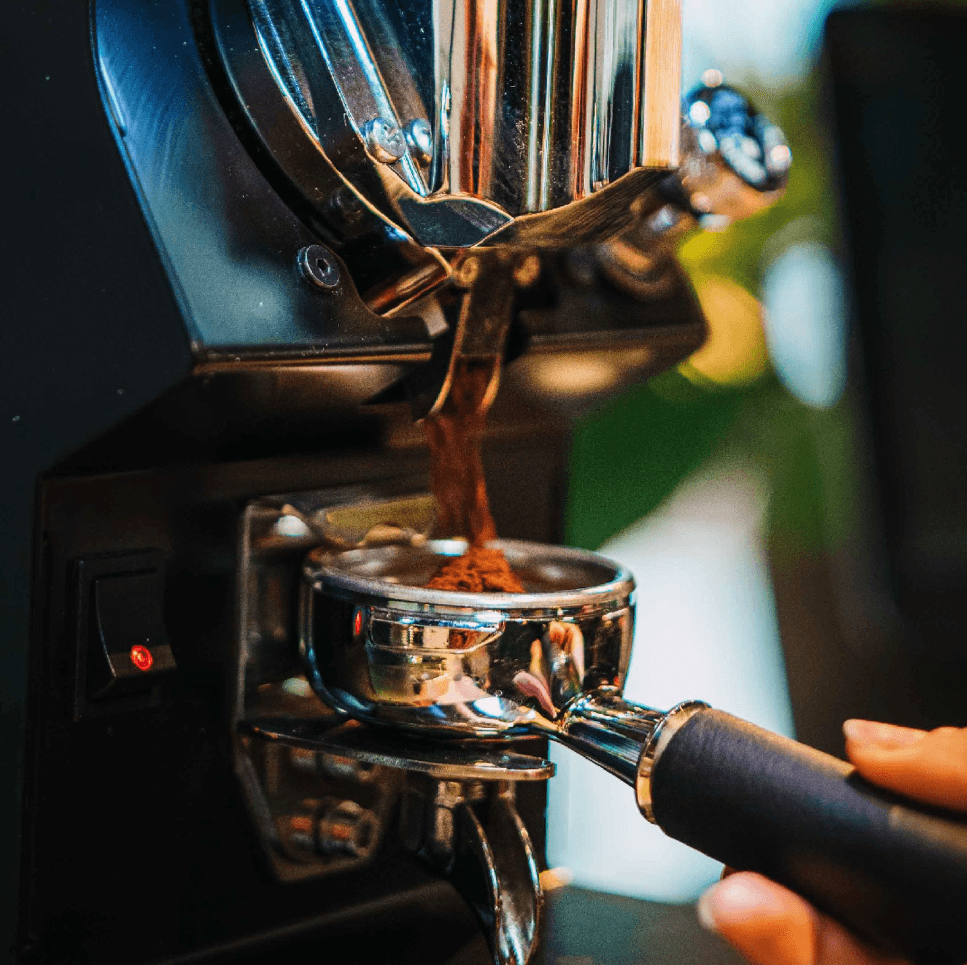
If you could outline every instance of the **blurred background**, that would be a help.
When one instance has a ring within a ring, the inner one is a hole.
[[[911,649],[884,572],[866,383],[849,317],[846,257],[833,151],[833,118],[820,57],[828,0],[684,0],[684,89],[691,89],[708,70],[717,70],[784,130],[795,157],[788,192],[774,208],[722,231],[694,234],[680,252],[710,323],[710,340],[690,361],[610,402],[581,421],[573,441],[566,543],[611,555],[631,568],[639,585],[635,647],[626,693],[631,699],[662,709],[694,697],[841,756],[841,723],[851,715],[919,726],[954,723],[963,676],[943,681],[950,664]],[[594,891],[663,903],[690,903],[720,874],[720,866],[672,841],[641,820],[628,789],[566,752],[553,752],[559,775],[549,786],[548,860],[558,879]],[[628,949],[599,961],[649,960]],[[597,823],[581,819],[589,812],[607,816]],[[909,146],[894,137],[899,154]]]

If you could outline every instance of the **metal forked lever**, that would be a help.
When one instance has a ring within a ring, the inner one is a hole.
[[[426,775],[411,775],[407,780],[404,795],[403,819],[404,843],[449,879],[457,887],[484,926],[496,965],[525,965],[530,961],[540,932],[542,897],[535,857],[530,838],[516,808],[516,780],[454,780]]]
[[[533,285],[539,276],[541,264],[538,254],[513,249],[488,248],[476,250],[455,262],[452,281],[463,293],[456,322],[450,332],[438,339],[431,361],[416,372],[410,381],[409,388],[414,417],[418,419],[446,411],[448,400],[456,379],[469,369],[477,369],[480,389],[476,403],[481,414],[489,408],[497,391],[507,336],[513,316],[516,289]]]

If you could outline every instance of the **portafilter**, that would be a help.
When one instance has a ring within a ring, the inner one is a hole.
[[[578,550],[514,541],[497,542],[526,588],[524,593],[461,593],[424,587],[441,563],[467,549],[460,540],[312,552],[305,565],[301,609],[301,648],[314,688],[332,708],[375,727],[408,732],[431,741],[477,741],[543,735],[594,761],[633,788],[641,814],[671,836],[734,868],[758,871],[790,887],[876,945],[923,962],[957,964],[967,961],[967,824],[956,817],[895,798],[863,781],[848,764],[693,700],[663,712],[629,702],[621,695],[631,653],[634,613],[634,580],[627,570],[601,556]]]

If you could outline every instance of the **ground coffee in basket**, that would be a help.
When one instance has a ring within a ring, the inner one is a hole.
[[[486,415],[485,399],[493,374],[493,362],[464,358],[458,362],[450,390],[439,413],[425,419],[425,425],[431,460],[431,486],[438,509],[437,529],[444,536],[464,536],[470,544],[467,552],[460,557],[447,562],[427,583],[428,588],[469,592],[523,592],[524,588],[501,551],[486,546],[497,534],[489,506],[481,457],[481,445]]]

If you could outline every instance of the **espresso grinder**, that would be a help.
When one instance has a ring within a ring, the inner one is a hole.
[[[98,0],[59,6],[56,17],[24,2],[11,15],[21,57],[4,65],[33,79],[9,105],[32,162],[8,208],[18,233],[6,382],[10,391],[4,673],[5,742],[19,795],[5,834],[3,913],[16,961],[123,963],[314,960],[451,962],[479,926],[498,965],[525,965],[540,948],[545,739],[561,742],[628,783],[646,820],[725,863],[771,874],[882,945],[961,963],[967,938],[956,897],[967,889],[967,829],[946,816],[920,812],[877,793],[836,761],[691,700],[661,711],[623,700],[634,618],[634,576],[603,557],[559,546],[570,420],[590,404],[682,361],[704,341],[705,320],[674,251],[685,232],[723,226],[769,205],[783,190],[792,158],[780,130],[715,75],[682,98],[678,0],[355,0]],[[466,534],[439,531],[420,420],[444,409],[465,365],[487,372],[485,463],[503,551],[524,584],[524,593],[468,593],[424,588],[440,561],[462,554]]]

